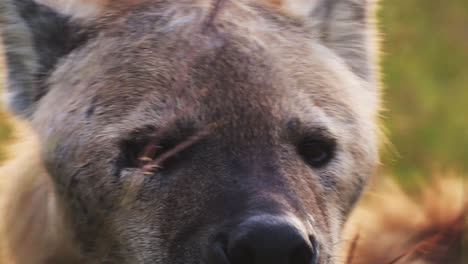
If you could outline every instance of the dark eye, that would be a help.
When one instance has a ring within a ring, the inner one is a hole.
[[[129,170],[142,169],[144,173],[166,172],[167,173],[178,167],[177,165],[188,159],[186,158],[190,156],[193,150],[200,140],[202,140],[209,130],[204,130],[196,131],[190,128],[180,129],[176,132],[169,130],[164,130],[158,131],[153,127],[148,127],[136,131],[131,134],[125,139],[121,141],[119,146],[120,150],[120,154],[117,160],[116,173],[118,176],[120,171]]]
[[[146,131],[136,133],[120,143],[120,155],[117,162],[117,166],[119,170],[130,169],[144,169],[148,165],[157,165],[158,170],[163,169],[166,171],[174,167],[174,164],[178,163],[181,159],[183,150],[177,151],[172,151],[176,149],[179,142],[174,137],[164,136],[156,139],[145,135],[152,134]],[[156,171],[156,166],[155,169],[149,171]]]
[[[334,155],[335,145],[333,141],[326,139],[304,139],[298,147],[298,152],[309,165],[315,168],[319,168],[324,166],[330,162]]]

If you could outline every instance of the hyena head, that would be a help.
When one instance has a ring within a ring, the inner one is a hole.
[[[373,3],[369,0],[84,0],[3,0],[1,8],[3,38],[8,66],[8,95],[11,109],[30,122],[40,140],[42,162],[52,183],[55,203],[72,235],[80,263],[133,263],[280,264],[335,263],[342,225],[377,163],[376,124],[378,92],[373,43]]]

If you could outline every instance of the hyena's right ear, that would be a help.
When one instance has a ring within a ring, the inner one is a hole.
[[[11,110],[20,116],[30,116],[37,102],[47,91],[46,81],[60,59],[68,54],[86,40],[86,36],[82,32],[81,27],[71,19],[69,11],[61,13],[50,7],[33,0],[0,0],[0,36],[3,43],[7,72],[6,100]],[[74,2],[70,0],[60,2]],[[80,15],[84,14],[81,9]]]

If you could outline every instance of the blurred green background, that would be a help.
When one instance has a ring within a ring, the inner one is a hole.
[[[404,184],[409,185],[438,173],[454,171],[467,176],[468,168],[468,0],[384,0],[379,14],[383,39],[383,81],[385,85],[384,97],[386,110],[382,113],[391,145],[386,147],[383,153],[384,163],[387,169]]]
[[[383,38],[383,72],[385,111],[382,113],[390,143],[384,147],[383,155],[384,171],[398,178],[400,182],[407,186],[425,179],[428,179],[437,172],[455,171],[462,175],[468,175],[468,0],[384,0],[379,13],[381,30]],[[0,113],[0,137],[1,145],[5,145],[6,140],[12,136],[5,113]]]

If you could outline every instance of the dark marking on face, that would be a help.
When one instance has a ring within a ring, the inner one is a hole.
[[[319,180],[322,186],[329,191],[336,191],[336,187],[338,182],[334,175],[321,175],[319,178]]]
[[[220,12],[223,7],[227,1],[225,0],[214,0],[214,3],[212,3],[212,8],[210,11],[210,13],[205,23],[205,25],[203,29],[205,31],[210,27],[212,26],[214,21],[215,21],[217,16]]]
[[[94,97],[93,98],[90,103],[90,104],[87,109],[85,113],[85,117],[88,118],[89,118],[94,114],[96,107],[97,99],[98,98]]]

